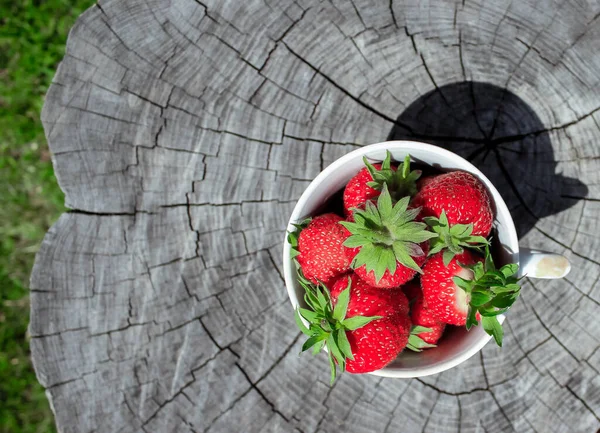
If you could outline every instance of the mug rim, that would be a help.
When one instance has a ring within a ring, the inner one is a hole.
[[[475,175],[483,182],[490,193],[490,197],[496,208],[496,216],[502,214],[508,226],[502,228],[508,238],[508,245],[517,264],[519,263],[519,250],[518,239],[514,222],[506,204],[498,191],[490,180],[474,165],[459,155],[446,149],[431,144],[410,140],[393,140],[366,145],[350,152],[335,160],[315,177],[301,195],[292,212],[289,219],[284,240],[283,255],[283,263],[284,279],[289,299],[294,309],[299,306],[299,301],[294,288],[294,269],[293,261],[290,257],[291,247],[287,239],[287,233],[295,229],[292,224],[297,222],[306,215],[300,215],[300,211],[317,188],[332,174],[341,169],[347,162],[363,156],[373,151],[386,150],[395,150],[390,147],[405,151],[410,154],[412,149],[428,152],[435,155],[443,155],[446,160],[457,161],[461,165],[467,165],[469,172]],[[471,347],[442,362],[438,365],[410,369],[404,368],[385,367],[367,374],[384,377],[407,378],[427,376],[445,371],[462,363],[477,353],[491,340],[491,336],[484,333],[484,337]],[[505,316],[501,315],[497,317],[502,324]]]

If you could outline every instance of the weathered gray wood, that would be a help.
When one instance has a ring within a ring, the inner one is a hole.
[[[32,354],[39,380],[47,388],[60,432],[231,432],[334,432],[595,432],[600,426],[600,275],[600,237],[597,229],[600,212],[600,52],[600,3],[512,1],[474,2],[263,0],[250,1],[104,0],[81,16],[70,35],[65,56],[47,96],[43,117],[57,175],[70,209],[50,230],[38,254],[32,277]],[[496,182],[514,213],[525,245],[567,254],[575,268],[564,281],[527,281],[522,298],[509,314],[503,350],[490,345],[463,365],[439,375],[411,381],[345,375],[330,389],[324,357],[297,356],[301,346],[281,278],[280,253],[285,224],[295,201],[316,174],[335,159],[361,145],[388,138],[414,138],[440,144],[470,158]]]

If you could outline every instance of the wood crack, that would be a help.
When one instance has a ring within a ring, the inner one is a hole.
[[[125,48],[130,52],[136,56],[138,60],[144,63],[150,67],[150,68],[155,69],[154,65],[145,59],[138,53],[130,48],[121,37],[121,36],[117,34],[115,30],[112,28],[107,16],[106,16],[104,11],[97,2],[96,6],[102,13],[107,18],[100,18],[105,23],[106,27],[115,37],[121,44]]]
[[[273,267],[276,271],[282,283],[285,284],[285,280],[279,269],[279,267],[272,256],[270,249],[266,249],[266,252]]]
[[[393,8],[393,4],[394,0],[389,0],[389,8],[391,17],[395,27],[398,29],[400,28],[397,21]]]
[[[578,360],[578,357],[569,350],[554,334],[551,330],[544,322],[539,315],[536,310],[532,307],[531,311],[537,319],[542,327],[546,330],[563,349],[566,352],[575,359]]]
[[[109,217],[123,217],[121,216],[133,217],[137,215],[137,214],[141,214],[154,215],[155,213],[143,210],[136,210],[133,212],[98,212],[72,208],[67,210],[67,214],[98,216]]]
[[[204,432],[207,432],[211,430],[212,426],[224,416],[232,410],[234,406],[251,392],[254,388],[252,386],[248,386],[250,387],[244,392],[228,405],[229,406],[214,419],[212,421],[204,430]]]
[[[547,238],[553,241],[567,250],[568,250],[573,254],[585,260],[600,266],[600,262],[591,258],[588,257],[574,250],[567,245],[554,238],[547,233],[536,226],[534,226],[535,231],[536,230]]]
[[[475,392],[486,391],[490,391],[489,387],[485,388],[477,387],[472,389],[468,391],[458,392],[455,393],[446,391],[433,385],[426,382],[419,378],[413,379],[425,386],[434,390],[438,393],[450,396],[456,396],[467,395],[471,394]]]
[[[499,403],[492,389],[489,389],[489,392],[497,406],[499,410],[504,417],[507,422],[511,427],[512,431],[516,432],[512,420],[507,415],[504,409]]]
[[[410,385],[408,385],[402,392],[398,397],[395,404],[390,413],[391,416],[389,417],[388,421],[385,426],[383,433],[388,433],[389,429],[394,418],[393,416],[396,411],[399,407],[402,402],[402,400],[404,396],[410,387]]]
[[[57,336],[61,336],[64,334],[72,332],[86,331],[90,328],[86,326],[84,327],[80,327],[68,329],[63,329],[63,330],[51,333],[41,334],[32,334],[31,337],[33,339],[37,339],[48,338]]]
[[[269,400],[256,384],[252,382],[252,381],[244,369],[237,363],[235,364],[242,373],[251,386],[270,407],[272,411],[282,417],[285,421],[289,422],[291,420],[286,416],[282,412],[278,410],[274,403]]]
[[[429,413],[426,418],[426,421],[423,426],[421,433],[425,433],[428,425],[431,419],[431,415],[432,415],[435,408],[440,398],[441,394],[442,393],[438,393],[436,397],[435,401],[432,406]]]
[[[600,422],[600,418],[587,402],[576,394],[569,386],[567,383],[566,389],[573,395],[574,399],[575,398],[594,416],[596,420]]]
[[[284,42],[283,42],[287,49],[297,58],[302,62],[308,66],[327,81],[344,94],[361,106],[391,123],[394,124],[395,122],[393,119],[377,110],[359,99],[338,84],[331,78],[298,54],[288,45]]]
[[[510,73],[503,87],[504,91],[501,98],[491,129],[490,136],[493,137],[501,111],[503,110],[503,106],[505,99],[508,94],[508,87],[514,76],[521,67],[522,64],[534,45],[542,34],[551,26],[555,19],[562,6],[556,9],[549,23],[540,30],[535,36],[533,40],[525,52],[520,58],[515,66]]]

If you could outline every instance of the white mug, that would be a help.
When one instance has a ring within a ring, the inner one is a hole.
[[[560,255],[520,248],[514,223],[506,204],[495,187],[478,169],[465,159],[445,149],[433,145],[412,141],[389,141],[366,146],[351,152],[335,161],[321,172],[310,184],[301,196],[292,213],[287,230],[291,231],[296,230],[292,224],[297,223],[310,216],[325,204],[335,193],[339,192],[354,175],[364,166],[363,156],[373,161],[381,161],[386,157],[386,151],[390,151],[393,160],[402,162],[408,153],[413,161],[429,165],[442,171],[464,170],[471,173],[480,179],[486,186],[491,196],[495,212],[494,226],[497,240],[502,247],[500,252],[495,257],[498,266],[508,263],[519,263],[519,274],[537,278],[563,278],[570,270],[570,265],[567,259]],[[369,374],[378,376],[402,378],[420,377],[443,372],[465,361],[482,349],[491,338],[480,325],[472,328],[469,332],[465,328],[451,327],[436,348],[422,351],[418,353],[405,350],[390,365]],[[304,293],[297,281],[295,267],[290,257],[291,247],[286,238],[283,251],[284,276],[288,294],[293,307],[297,308],[303,300]],[[504,314],[498,317],[501,324],[504,320]]]

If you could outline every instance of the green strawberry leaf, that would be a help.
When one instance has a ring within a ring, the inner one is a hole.
[[[305,302],[311,310],[313,312],[320,310],[319,304],[317,298],[316,300],[316,295],[309,293],[309,291],[305,289],[305,293],[304,298]]]
[[[518,293],[502,293],[493,298],[491,305],[497,308],[501,308],[501,309],[510,307],[516,300],[519,295]]]
[[[501,272],[497,270],[493,270],[495,271],[488,271],[487,273],[490,275],[492,275],[503,285],[507,284],[507,280],[504,274]]]
[[[337,302],[334,308],[333,313],[333,318],[338,321],[343,321],[346,314],[350,296],[351,279],[348,277],[348,283],[347,288],[342,291],[337,298]]]
[[[330,385],[333,385],[334,381],[335,383],[336,375],[336,364],[333,358],[333,356],[330,351],[328,354],[328,357],[330,366],[331,374],[330,381]]]
[[[387,221],[388,225],[393,226],[402,226],[413,220],[418,216],[422,209],[421,207],[413,208],[409,209],[402,205],[394,211],[393,218]],[[426,223],[419,223],[421,227],[426,228]],[[405,197],[400,203],[404,200],[409,197]],[[403,202],[407,205],[409,202]],[[435,234],[431,235],[435,237]]]
[[[446,253],[449,249],[453,254],[453,255],[462,254],[464,251],[464,249],[458,245],[454,238],[450,238],[448,241],[448,245],[447,246],[448,250],[444,252]]]
[[[302,352],[303,352],[313,347],[313,346],[321,341],[325,340],[327,337],[326,333],[322,335],[314,335],[308,338],[304,343],[302,347]]]
[[[296,229],[292,232],[288,232],[287,240],[291,247],[290,256],[292,260],[300,254],[298,250],[298,241],[301,231],[309,225],[313,218],[308,217],[296,224],[291,225]]]
[[[401,166],[402,177],[407,178],[410,174],[410,156],[407,154],[405,157],[403,164]]]
[[[378,259],[377,252],[377,248],[372,244],[367,244],[362,247],[358,253],[354,258],[351,264],[352,267],[356,269],[362,266],[365,266],[372,261],[376,263],[377,257]],[[373,270],[374,264],[366,268],[369,270]]]
[[[422,275],[423,272],[407,250],[408,246],[403,241],[397,241],[392,244],[393,251],[398,262],[400,262],[404,266],[408,268],[416,271]]]
[[[427,332],[431,332],[434,331],[430,328],[422,326],[416,325],[417,326],[412,326],[411,330],[411,334],[418,334]]]
[[[430,348],[437,346],[427,343],[422,339],[417,334],[428,332],[432,332],[431,328],[420,326],[416,326],[412,326],[411,329],[408,341],[406,348],[412,351],[420,352],[425,348]]]
[[[302,321],[299,310],[299,308],[298,307],[295,311],[294,315],[295,321],[298,327],[302,333],[308,336],[311,336],[311,332],[310,332],[309,328],[306,327]]]
[[[405,226],[405,230],[407,239],[406,240],[411,242],[415,245],[422,251],[422,248],[418,244],[429,240],[438,236],[436,233],[430,232],[426,230],[427,226],[422,223],[407,223]],[[398,235],[399,238],[401,235]]]
[[[472,326],[477,326],[478,322],[476,317],[477,309],[475,308],[469,307],[469,311],[467,316],[466,327],[467,330],[470,330]]]
[[[466,243],[471,244],[470,248],[477,248],[480,247],[473,244],[480,244],[483,246],[487,245],[489,243],[487,239],[486,238],[482,236],[477,235],[475,236],[467,236],[464,238]]]
[[[327,345],[328,349],[333,355],[339,367],[343,371],[345,367],[345,357],[342,353],[339,348],[336,340],[333,333],[329,333],[327,337]]]
[[[496,342],[498,346],[502,347],[503,331],[502,327],[498,321],[496,317],[482,317],[482,324],[485,332],[492,336]]]
[[[380,194],[377,200],[377,208],[379,215],[390,215],[392,212],[393,207],[392,200],[390,194]]]
[[[479,310],[479,313],[484,317],[492,317],[497,316],[501,314],[504,314],[510,308],[507,308],[497,309],[492,306],[492,307],[483,308]]]
[[[447,219],[447,216],[444,210],[442,210],[442,212],[439,218],[440,226],[444,227],[448,227],[449,225],[449,223]]]
[[[486,272],[481,278],[477,279],[478,284],[482,286],[489,287],[496,287],[494,286],[502,287],[503,283],[501,279],[500,279],[495,275],[489,272]],[[494,272],[496,271],[491,271]]]
[[[367,183],[368,186],[380,191],[386,186],[389,190],[393,199],[397,199],[406,196],[414,196],[417,192],[416,181],[421,177],[421,170],[410,170],[410,155],[406,155],[403,162],[400,165],[397,170],[393,170],[391,162],[391,153],[386,150],[386,157],[381,163],[381,167],[378,171],[364,156],[363,161],[373,180]]]
[[[451,226],[449,230],[451,236],[459,238],[470,237],[473,229],[473,225],[471,224],[466,225],[462,224],[456,224]],[[446,215],[444,211],[441,212],[445,220],[444,222],[444,226],[449,226]]]
[[[439,252],[445,247],[443,243],[436,243],[435,245],[431,246],[429,251],[428,255],[431,256]]]
[[[471,291],[472,284],[472,280],[467,280],[457,276],[456,276],[452,278],[454,284],[466,291],[467,293]]]
[[[365,316],[353,316],[353,317],[345,319],[342,323],[345,329],[351,331],[360,328],[374,320],[382,319],[382,316],[373,316],[369,317]]]
[[[428,216],[423,218],[423,221],[429,226],[433,229],[435,230],[435,228],[440,226],[441,224],[438,218],[430,216]]]
[[[474,273],[474,279],[469,282],[471,289],[471,295],[466,327],[468,329],[477,324],[476,317],[477,312],[481,315],[481,319],[485,332],[494,337],[497,344],[502,346],[503,331],[497,316],[506,313],[517,299],[520,293],[519,279],[514,276],[518,271],[518,265],[514,264],[503,265],[498,271],[489,250],[489,245],[485,245],[485,258],[483,262],[469,267],[460,265],[464,268],[472,269]],[[458,286],[461,282],[456,276],[453,280]]]
[[[353,223],[349,222],[340,222],[340,224],[347,228],[352,234],[351,236],[346,239],[347,240],[355,236],[357,236],[364,240],[363,244],[374,243],[386,243],[388,236],[384,233],[378,232],[371,228],[367,228],[364,226],[360,226],[360,224],[356,222]],[[348,247],[352,247],[352,245],[344,243],[344,245]]]
[[[404,197],[394,204],[387,183],[383,183],[377,204],[370,202],[365,203],[365,209],[353,209],[354,222],[339,222],[352,234],[344,241],[344,246],[359,249],[351,264],[352,268],[356,269],[364,266],[367,273],[372,272],[377,282],[388,272],[393,275],[400,265],[422,273],[414,258],[425,254],[419,244],[437,236],[435,233],[428,231],[426,224],[414,221],[418,214],[420,209],[408,209],[410,197]]]
[[[420,352],[425,348],[432,348],[437,346],[427,343],[419,337],[416,335],[410,335],[408,341],[406,348],[412,351],[419,352]]]
[[[363,246],[369,242],[369,239],[363,236],[359,235],[351,235],[344,241],[343,245],[349,248],[354,248]]]
[[[496,268],[491,255],[489,252],[489,248],[490,247],[486,248],[485,265],[486,272],[493,271],[497,270],[496,269]]]
[[[339,329],[336,333],[336,337],[337,343],[343,355],[347,358],[353,360],[354,358],[349,341],[347,337],[346,331],[343,329]]]
[[[313,346],[312,353],[313,356],[319,353],[324,347],[326,343],[326,340],[324,339],[320,341]]]
[[[492,300],[492,294],[480,291],[473,291],[471,294],[471,301],[470,301],[472,306],[478,307],[485,304],[491,300]]]
[[[331,372],[331,381],[335,380],[338,371],[344,372],[347,359],[355,359],[346,332],[350,332],[359,328],[374,320],[381,319],[381,316],[364,317],[360,316],[345,318],[350,298],[351,285],[350,280],[347,287],[339,295],[335,306],[333,306],[331,296],[326,286],[322,284],[316,285],[305,278],[300,268],[297,268],[297,280],[305,292],[304,297],[308,308],[299,307],[294,311],[296,323],[301,332],[308,337],[302,347],[302,352],[312,349],[312,354],[318,354],[322,349],[327,349]],[[309,324],[308,328],[302,319],[306,320]]]
[[[455,224],[450,226],[444,209],[439,218],[429,217],[424,218],[424,222],[439,236],[432,239],[430,243],[430,249],[429,256],[443,250],[446,251],[443,257],[444,265],[448,266],[454,255],[463,253],[463,247],[477,249],[489,244],[487,240],[481,236],[471,236],[473,229],[473,224]],[[450,250],[453,254],[447,253]]]
[[[484,266],[483,263],[479,262],[478,262],[473,266],[472,271],[474,272],[474,276],[476,280],[482,278],[485,274]]]
[[[443,251],[442,257],[444,266],[448,266],[457,253],[453,251],[450,249]]]
[[[325,311],[329,308],[330,310],[330,305],[327,298],[325,296],[321,290],[319,290],[316,292],[318,303],[319,305],[322,310]]]
[[[516,264],[509,264],[505,265],[500,268],[500,272],[507,278],[512,276],[516,274],[518,272],[519,266]]]
[[[309,322],[312,323],[321,319],[320,315],[317,312],[302,308],[298,308],[299,314],[305,319]]]
[[[491,286],[491,290],[495,293],[497,294],[511,292],[519,292],[520,288],[519,284],[513,283],[509,283],[504,286],[499,285],[495,286]]]

